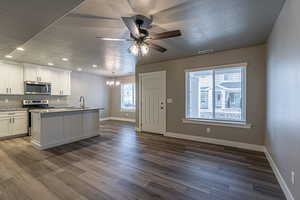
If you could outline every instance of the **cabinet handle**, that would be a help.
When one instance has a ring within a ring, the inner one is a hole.
[[[8,88],[6,88],[6,93],[8,93]]]
[[[11,93],[11,87],[10,89],[10,95]]]
[[[9,123],[11,123],[11,119],[10,117]]]
[[[13,123],[15,123],[15,118],[13,118]]]

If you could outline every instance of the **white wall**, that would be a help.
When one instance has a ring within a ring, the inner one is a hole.
[[[295,200],[300,200],[300,194],[300,127],[300,43],[300,11],[299,13],[300,4],[300,0],[287,0],[275,25],[269,40],[267,62],[267,113],[266,142],[267,148],[279,169],[279,170],[293,195]],[[291,182],[291,171],[295,171],[296,175],[294,186]]]
[[[135,120],[135,115],[136,117],[135,111],[133,112],[127,112],[121,111],[121,86],[117,86],[119,87],[115,87],[111,88],[111,92],[110,111],[110,117],[125,118],[133,120]],[[133,76],[128,76],[118,77],[116,80],[120,81],[122,85],[122,83],[135,83],[135,75],[131,75]]]
[[[106,86],[106,82],[107,78],[96,75],[89,74],[80,72],[72,72],[71,75],[71,96],[68,97],[68,104],[72,106],[78,106],[80,105],[79,100],[81,95],[85,97],[86,106],[91,107],[95,107],[104,108],[105,110],[101,112],[101,117],[108,117],[109,115],[110,110],[109,106],[110,98],[110,91],[109,87]]]

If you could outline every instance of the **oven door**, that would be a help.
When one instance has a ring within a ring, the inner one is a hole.
[[[33,95],[37,94],[46,95],[50,95],[51,93],[51,85],[50,83],[36,82],[31,82],[27,81],[26,83],[25,81],[24,88],[24,93],[27,94],[33,94]]]

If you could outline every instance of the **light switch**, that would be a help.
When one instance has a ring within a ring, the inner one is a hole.
[[[173,103],[173,99],[171,98],[167,98],[167,103]]]

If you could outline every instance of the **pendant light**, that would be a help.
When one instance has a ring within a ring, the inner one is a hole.
[[[118,85],[120,85],[120,81],[115,80],[115,78],[110,79],[112,80],[106,81],[106,85],[110,87],[120,86]],[[116,72],[112,72],[113,76],[115,73]]]

